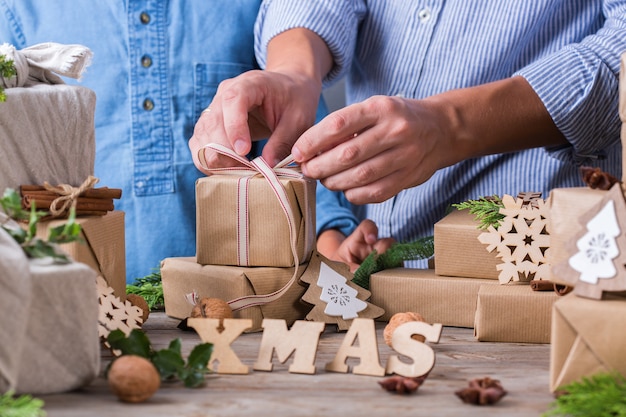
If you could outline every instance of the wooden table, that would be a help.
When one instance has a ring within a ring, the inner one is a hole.
[[[549,408],[553,398],[548,389],[549,345],[476,342],[472,329],[444,327],[439,344],[431,344],[436,353],[436,364],[429,377],[416,393],[411,395],[399,395],[386,392],[378,385],[379,377],[324,372],[324,365],[333,359],[345,333],[336,333],[330,328],[322,335],[316,359],[316,375],[291,374],[287,371],[291,358],[281,365],[274,357],[274,372],[253,371],[252,366],[256,360],[262,333],[243,334],[231,346],[245,365],[250,365],[250,375],[209,375],[205,387],[197,389],[186,388],[179,382],[164,383],[156,394],[143,404],[123,404],[110,392],[106,380],[101,377],[82,390],[70,393],[42,396],[48,417],[146,417],[271,416],[275,417],[316,416],[360,417],[379,416],[401,417],[406,416],[538,416]],[[196,332],[185,332],[177,329],[178,321],[158,312],[152,314],[143,327],[156,350],[166,347],[172,339],[181,338],[185,357],[200,340]],[[476,406],[464,404],[454,395],[455,391],[466,386],[469,379],[487,376],[500,380],[508,393],[496,406]],[[377,323],[380,357],[383,367],[392,351],[384,343],[382,335],[384,323]],[[103,369],[111,358],[107,351],[103,351]],[[347,365],[355,365],[350,358]]]

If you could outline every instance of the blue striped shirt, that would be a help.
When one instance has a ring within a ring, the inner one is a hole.
[[[626,51],[626,1],[606,0],[437,0],[415,1],[385,0],[265,0],[262,5],[256,27],[256,52],[259,61],[264,67],[267,44],[272,37],[289,28],[305,27],[319,34],[327,43],[334,57],[334,67],[325,79],[325,86],[346,75],[347,104],[357,102],[378,94],[422,98],[452,89],[473,86],[517,75],[525,77],[543,102],[557,126],[568,140],[570,145],[556,149],[540,148],[467,160],[439,171],[426,183],[404,191],[383,203],[369,205],[358,211],[378,224],[380,237],[391,236],[403,242],[433,233],[433,224],[443,217],[450,204],[487,195],[516,194],[523,191],[541,191],[546,198],[553,187],[583,186],[578,169],[581,164],[597,166],[617,176],[621,176],[620,123],[618,115],[618,77],[621,52]],[[346,216],[345,210],[336,209],[337,217]]]

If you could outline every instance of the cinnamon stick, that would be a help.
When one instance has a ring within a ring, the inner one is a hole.
[[[98,199],[78,197],[76,201],[76,211],[82,211],[86,210],[91,211],[114,211],[114,204],[112,199]],[[22,198],[22,207],[29,210],[34,203],[37,209],[46,210],[50,209],[52,202],[59,197],[37,196],[31,196],[27,195]]]
[[[80,196],[82,197],[95,198],[103,198],[120,199],[122,194],[122,189],[103,187],[85,190]],[[45,187],[38,185],[20,185],[20,192],[22,196],[27,195],[45,195],[54,196],[58,197],[59,195],[51,191],[45,189]]]
[[[533,291],[554,291],[554,284],[552,281],[546,280],[534,280],[530,281],[530,286]]]

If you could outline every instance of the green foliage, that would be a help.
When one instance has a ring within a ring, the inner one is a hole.
[[[29,395],[24,395],[17,397],[13,397],[13,392],[9,391],[0,396],[0,416],[5,417],[45,417],[46,413],[42,408],[44,403],[41,399],[34,398]]]
[[[504,206],[500,197],[496,195],[489,197],[481,197],[477,200],[470,200],[457,204],[451,205],[459,210],[467,209],[470,213],[475,215],[475,219],[479,224],[478,228],[483,230],[488,229],[489,226],[493,226],[496,230],[499,226],[501,221],[505,216],[499,212]]]
[[[10,78],[16,75],[16,69],[12,60],[7,60],[4,55],[0,55],[0,76],[4,78]],[[6,94],[2,86],[0,86],[0,102],[6,101]]]
[[[145,333],[137,329],[133,329],[127,338],[120,329],[110,332],[107,340],[112,349],[119,350],[123,355],[128,354],[140,356],[150,360],[158,370],[162,380],[177,378],[181,380],[186,387],[193,388],[201,386],[205,379],[205,375],[210,372],[208,368],[208,362],[211,356],[213,346],[209,343],[198,344],[192,349],[186,363],[182,356],[180,339],[173,339],[167,348],[156,351],[152,348],[150,340]]]
[[[413,242],[403,243],[394,243],[388,250],[379,255],[375,250],[371,253],[366,258],[355,272],[352,281],[363,288],[369,290],[369,286],[370,276],[375,273],[387,269],[401,267],[404,261],[430,258],[434,253],[434,240],[433,236],[428,236],[417,240]]]
[[[164,299],[163,292],[160,269],[156,267],[151,274],[142,278],[137,278],[133,284],[129,284],[125,287],[128,294],[136,294],[142,296],[148,304],[150,310],[158,309],[164,305]]]
[[[67,263],[71,262],[67,255],[59,251],[56,246],[58,244],[67,243],[80,240],[81,226],[75,222],[76,216],[74,207],[70,211],[67,223],[49,230],[48,239],[44,241],[36,236],[37,223],[49,213],[42,211],[37,211],[34,204],[29,212],[22,208],[20,196],[15,190],[8,188],[0,200],[0,205],[2,209],[9,217],[19,221],[27,221],[28,225],[27,229],[7,227],[4,223],[0,226],[18,243],[29,258],[44,258],[49,257],[56,263]]]
[[[601,373],[564,386],[559,390],[565,393],[559,396],[551,405],[551,409],[544,413],[542,417],[556,416],[581,417],[585,416],[604,417],[626,417],[626,379],[618,373]]]

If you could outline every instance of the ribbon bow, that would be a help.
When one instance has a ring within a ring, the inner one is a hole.
[[[85,191],[93,188],[96,183],[99,182],[99,179],[90,175],[78,188],[67,184],[61,184],[55,187],[46,182],[43,185],[45,189],[60,195],[61,196],[53,200],[50,206],[50,211],[51,215],[56,217],[61,215],[67,211],[71,207],[69,206],[75,207],[77,202],[77,198]]]

